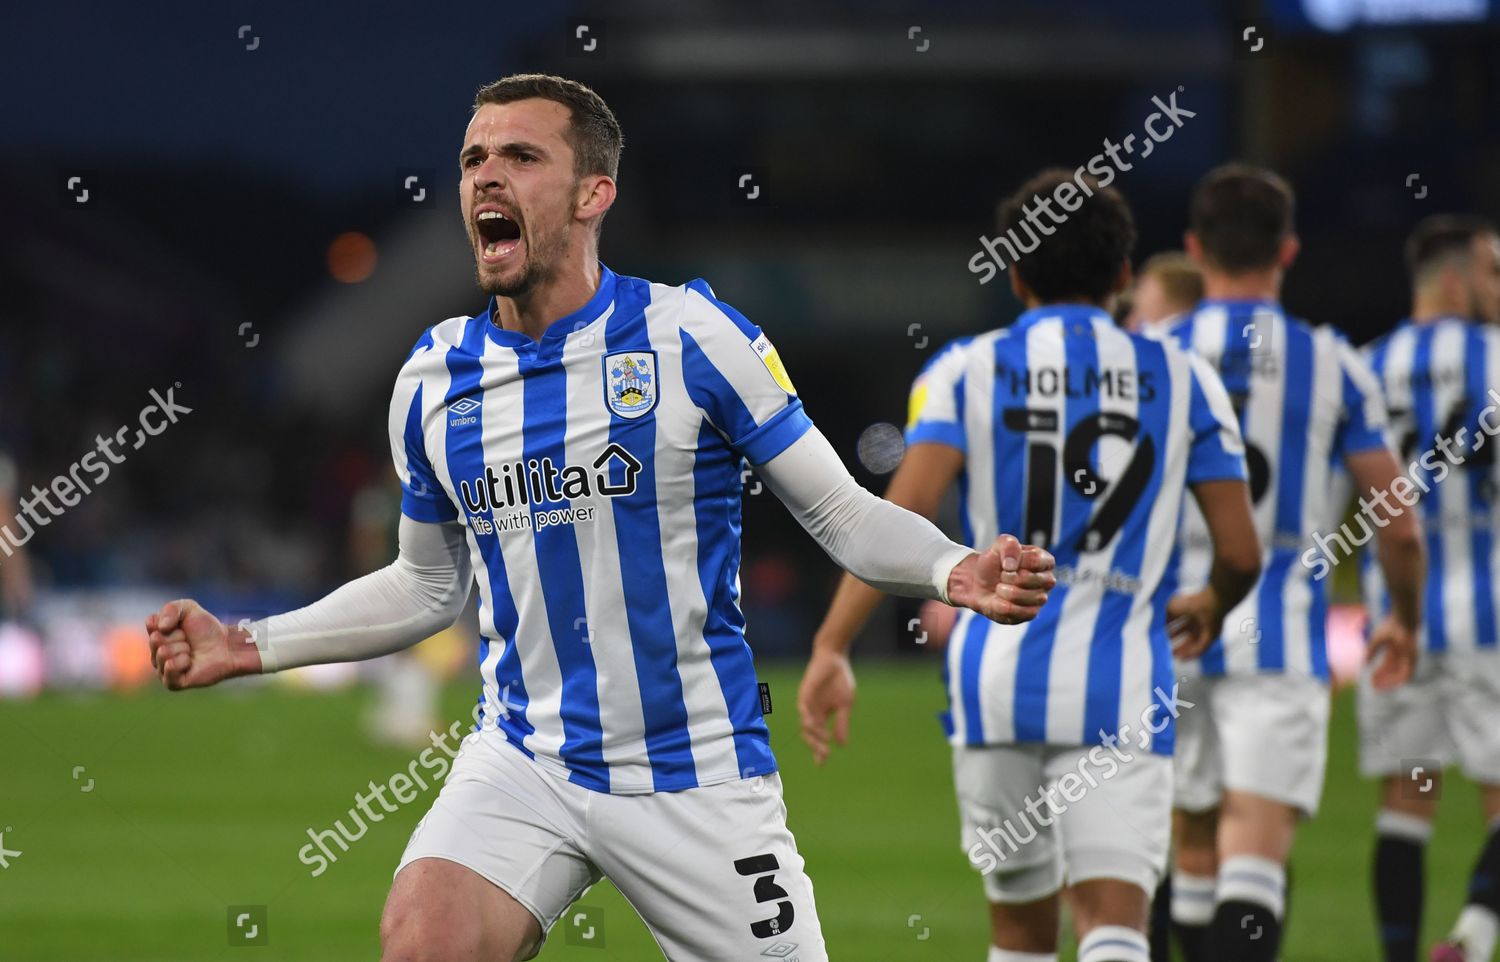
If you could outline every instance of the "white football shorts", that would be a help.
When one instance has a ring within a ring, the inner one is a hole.
[[[980,746],[955,746],[953,753],[956,789],[962,824],[961,847],[984,879],[985,892],[990,902],[1015,904],[1034,901],[1058,891],[1064,885],[1106,878],[1134,883],[1148,893],[1154,892],[1166,864],[1170,838],[1172,769],[1170,759],[1121,744],[1112,749],[1101,746],[1062,746],[1035,744],[1008,744]]]
[[[1179,704],[1193,703],[1181,709],[1176,728],[1176,807],[1195,814],[1218,807],[1226,789],[1249,793],[1288,805],[1311,817],[1317,813],[1323,787],[1328,752],[1327,741],[1331,697],[1327,685],[1315,678],[1296,674],[1257,674],[1218,676],[1190,676],[1179,685]]]
[[[1384,692],[1375,691],[1369,680],[1370,668],[1362,672],[1358,701],[1362,772],[1369,777],[1397,775],[1416,767],[1444,767],[1457,763],[1472,780],[1489,785],[1500,785],[1500,651],[1422,652],[1412,678],[1406,684]]]
[[[396,872],[418,858],[440,858],[463,865],[502,888],[537,918],[545,934],[567,913],[568,942],[581,945],[604,937],[584,906],[568,911],[597,880],[609,878],[638,912],[668,958],[684,962],[726,958],[768,958],[785,962],[826,962],[827,954],[804,862],[787,827],[780,778],[775,774],[679,791],[637,795],[611,795],[583,788],[542,769],[493,731],[468,735],[437,799],[412,834]]]

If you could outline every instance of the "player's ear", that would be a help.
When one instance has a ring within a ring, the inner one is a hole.
[[[1300,251],[1300,240],[1296,234],[1289,233],[1282,239],[1278,253],[1278,264],[1283,270],[1290,269]]]
[[[1183,249],[1190,259],[1201,268],[1204,264],[1204,251],[1201,242],[1195,233],[1190,229],[1183,232]]]
[[[579,180],[576,195],[575,216],[581,220],[594,220],[602,216],[613,204],[616,194],[616,185],[612,178],[601,174],[585,176]]]
[[[1024,306],[1029,305],[1031,298],[1031,293],[1021,278],[1018,271],[1012,269],[1010,273],[1010,286],[1014,297]]]

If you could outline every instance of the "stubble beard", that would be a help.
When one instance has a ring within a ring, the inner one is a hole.
[[[519,275],[508,280],[496,275],[486,276],[478,253],[475,260],[476,283],[485,295],[509,298],[521,297],[552,276],[563,257],[567,247],[566,230],[557,230],[537,239],[537,244],[527,243],[525,257]]]

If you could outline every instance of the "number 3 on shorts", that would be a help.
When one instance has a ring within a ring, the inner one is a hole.
[[[743,876],[758,876],[753,887],[757,903],[777,902],[777,913],[775,917],[754,922],[750,927],[753,934],[760,940],[785,933],[792,926],[795,915],[794,908],[787,891],[775,882],[775,872],[781,868],[774,854],[764,854],[736,860],[733,864],[737,873]]]

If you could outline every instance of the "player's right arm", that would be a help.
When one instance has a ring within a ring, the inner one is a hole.
[[[458,519],[457,509],[438,481],[427,451],[422,425],[423,369],[431,367],[434,327],[420,339],[398,375],[389,411],[388,427],[393,461],[402,489],[398,556],[390,566],[348,583],[312,605],[243,626],[228,627],[190,598],[171,602],[146,620],[152,663],[167,688],[174,690],[212,685],[227,678],[315,664],[369,659],[406,648],[451,625],[464,608],[472,582],[464,525]]]
[[[164,685],[171,690],[209,686],[228,678],[314,664],[369,659],[404,649],[453,624],[466,603],[471,578],[463,527],[456,522],[425,523],[403,515],[400,524],[398,556],[391,565],[344,585],[313,605],[244,626],[227,626],[190,598],[169,603],[146,620],[152,663]]]

